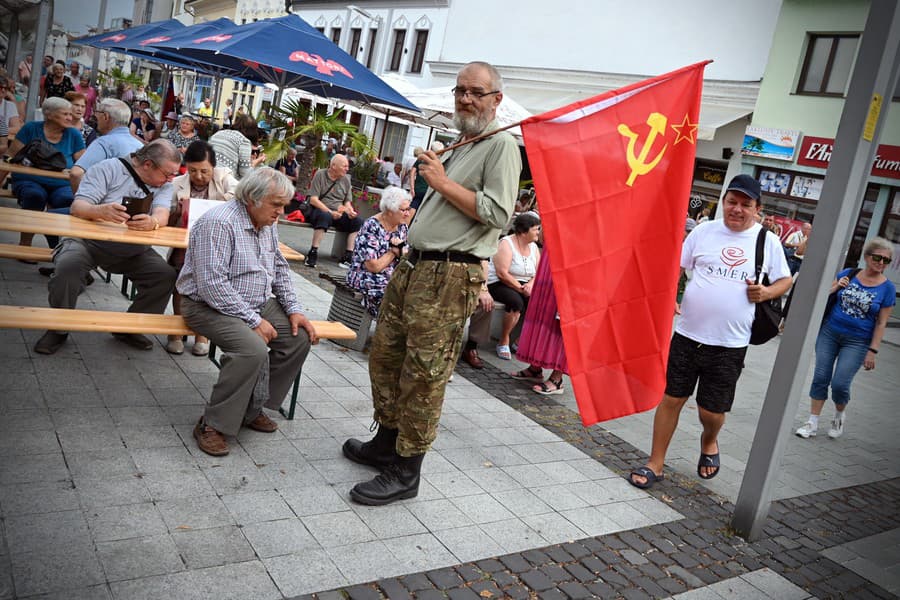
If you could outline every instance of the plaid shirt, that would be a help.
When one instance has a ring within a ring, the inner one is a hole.
[[[223,314],[241,319],[254,329],[262,322],[259,312],[272,294],[288,314],[301,313],[301,308],[291,284],[289,266],[279,249],[277,226],[267,226],[257,230],[252,223],[245,206],[236,199],[208,211],[192,226],[185,262],[177,281],[178,292]]]

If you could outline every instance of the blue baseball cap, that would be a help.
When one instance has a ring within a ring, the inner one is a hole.
[[[726,191],[736,191],[742,193],[754,200],[759,200],[761,195],[761,187],[759,181],[747,174],[741,174],[734,177],[729,184]]]

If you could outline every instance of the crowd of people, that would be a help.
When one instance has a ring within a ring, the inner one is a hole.
[[[62,210],[85,219],[120,223],[137,232],[191,225],[188,248],[163,257],[149,246],[66,238],[56,243],[48,288],[51,307],[74,309],[94,267],[126,275],[137,287],[129,312],[162,314],[170,303],[196,334],[191,353],[204,356],[213,342],[228,356],[193,432],[199,448],[215,457],[229,453],[228,439],[244,427],[271,433],[279,427],[263,410],[278,408],[318,337],[292,288],[289,265],[280,252],[277,222],[297,194],[297,153],[291,150],[272,168],[258,151],[260,125],[241,111],[229,114],[230,126],[205,137],[196,117],[178,107],[157,124],[144,89],[122,89],[119,98],[94,99],[76,86],[67,90],[53,61],[46,66],[42,121],[18,123],[15,116],[0,120],[0,126],[16,127],[8,153],[39,139],[64,154],[70,180],[13,175],[13,192],[24,210]],[[379,469],[378,475],[350,489],[353,501],[378,506],[417,495],[423,461],[437,436],[445,388],[460,357],[475,369],[484,367],[477,348],[486,341],[495,303],[504,307],[496,355],[506,361],[515,355],[529,366],[509,375],[544,395],[561,394],[568,366],[547,253],[542,251],[539,205],[532,189],[520,192],[521,153],[508,132],[479,138],[496,127],[496,110],[503,97],[503,78],[489,63],[473,62],[460,69],[453,92],[459,141],[481,140],[440,154],[441,147],[417,148],[408,166],[387,156],[380,167],[386,185],[377,214],[363,221],[354,207],[348,158],[329,140],[330,165],[316,172],[305,194],[313,236],[305,264],[316,266],[319,242],[330,227],[348,233],[344,257],[348,285],[361,292],[363,306],[377,321],[368,359],[376,434],[369,440],[348,439],[342,447],[346,459]],[[685,237],[680,267],[694,272],[686,287],[669,352],[666,391],[654,417],[651,458],[627,476],[631,484],[645,489],[662,480],[666,452],[684,405],[695,390],[702,430],[697,474],[705,480],[716,476],[721,468],[718,434],[732,405],[749,339],[755,304],[782,296],[791,287],[793,271],[780,241],[761,214],[761,185],[752,176],[739,174],[728,185],[717,220],[703,212]],[[892,259],[892,245],[876,237],[865,246],[865,269],[840,271],[831,288],[836,298],[818,335],[810,421],[796,434],[812,438],[830,385],[837,411],[829,436],[841,436],[852,377],[861,366],[872,370],[896,291],[883,272]],[[753,256],[758,235],[765,240],[767,284],[711,266],[727,247]],[[67,343],[68,332],[49,330],[35,343],[35,353],[54,354]],[[119,333],[115,339],[137,350],[152,350],[154,342],[141,334]],[[812,227],[803,228],[784,245],[802,260]],[[124,197],[151,198],[147,210],[131,216],[122,203]],[[198,218],[190,219],[191,199],[220,201]],[[184,353],[184,339],[171,335],[164,348],[173,355]],[[31,63],[23,61],[18,76],[31,77]],[[212,113],[207,98],[197,113]],[[522,322],[517,347],[514,330]]]

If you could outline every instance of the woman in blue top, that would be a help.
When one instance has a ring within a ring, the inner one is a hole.
[[[816,436],[819,416],[827,398],[830,383],[836,412],[828,433],[829,438],[838,438],[843,434],[846,406],[850,399],[850,388],[853,378],[861,365],[867,370],[873,369],[889,316],[895,303],[896,287],[883,273],[891,262],[893,247],[889,240],[876,236],[864,246],[865,269],[846,269],[839,272],[831,287],[831,293],[837,292],[837,301],[825,317],[817,338],[815,347],[816,359],[813,380],[810,390],[811,412],[808,422],[795,432],[799,437],[807,438]]]
[[[381,212],[366,220],[356,238],[355,247],[347,277],[348,286],[363,293],[363,305],[373,317],[377,317],[384,293],[392,274],[402,255],[407,237],[410,211],[410,195],[406,191],[396,187],[387,187],[382,195],[380,205]]]
[[[41,139],[62,153],[66,160],[67,168],[71,169],[75,161],[81,156],[85,149],[84,139],[79,131],[70,126],[73,116],[72,105],[68,100],[58,97],[52,97],[45,100],[41,107],[45,121],[31,121],[22,126],[11,145],[9,151],[10,155],[14,155],[22,148],[34,139]],[[12,174],[12,191],[20,206],[26,210],[43,211],[48,207],[56,209],[69,207],[73,201],[73,192],[68,180],[32,175]],[[20,236],[20,245],[28,246],[32,244],[33,234],[23,232]]]

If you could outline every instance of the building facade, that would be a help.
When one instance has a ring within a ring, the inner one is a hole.
[[[756,107],[742,147],[744,171],[758,178],[762,183],[766,208],[788,223],[814,220],[817,206],[868,12],[869,2],[865,0],[785,0],[781,9]],[[890,106],[882,109],[886,117],[876,158],[870,171],[863,204],[857,218],[845,265],[850,266],[859,263],[864,242],[878,234],[894,243],[894,256],[900,255],[900,114],[896,109],[900,96],[895,90]],[[896,261],[885,271],[894,283],[900,285],[900,265]]]

